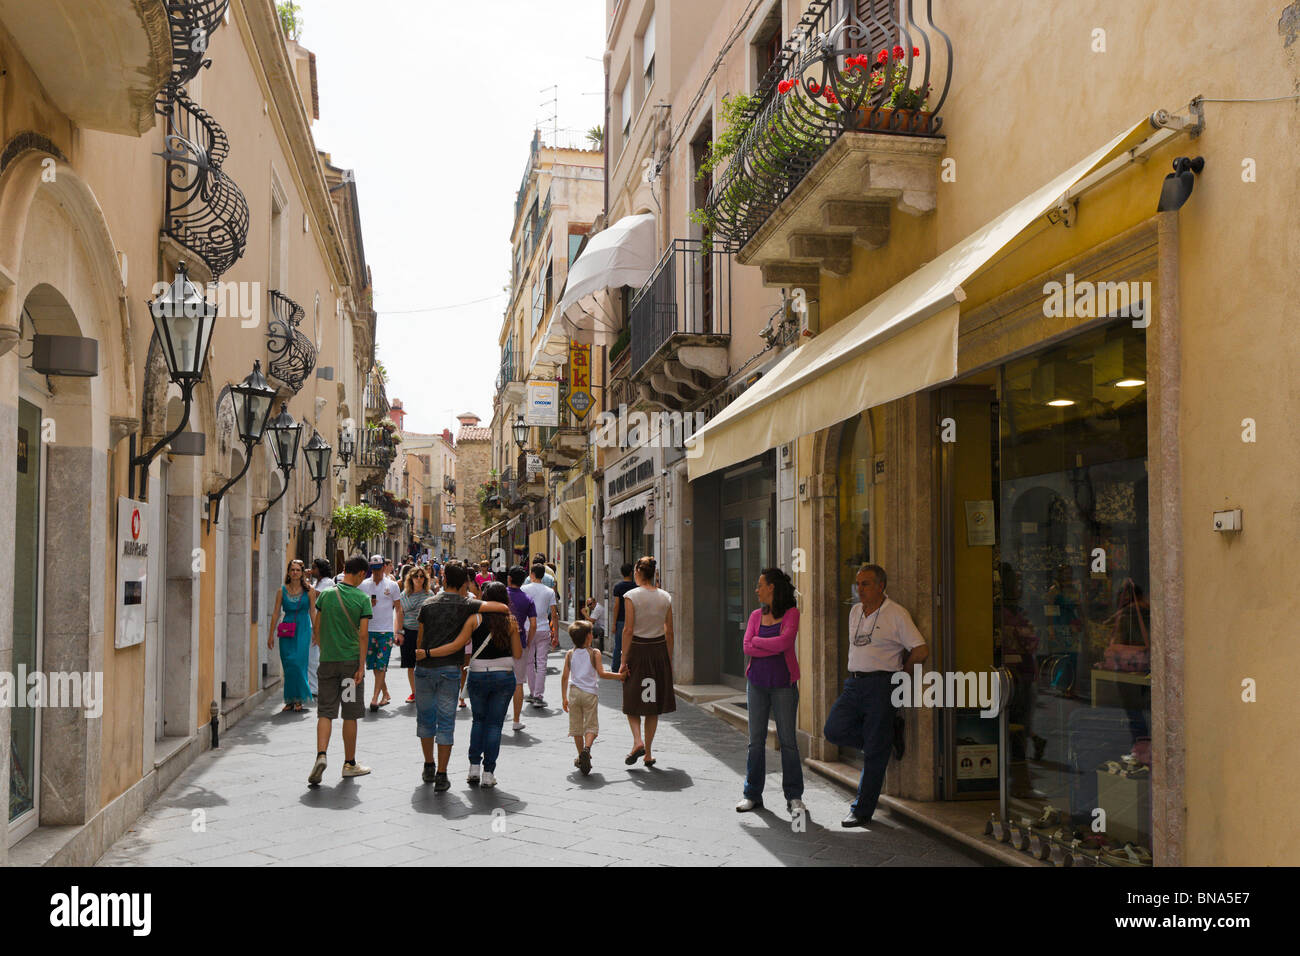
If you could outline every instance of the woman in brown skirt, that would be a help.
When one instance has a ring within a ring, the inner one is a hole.
[[[656,586],[656,560],[648,556],[639,559],[635,566],[635,588],[624,595],[625,621],[623,636],[624,654],[621,671],[626,677],[623,689],[623,712],[627,716],[634,740],[633,750],[624,759],[629,766],[642,756],[646,767],[655,765],[651,750],[659,715],[675,711],[675,696],[672,673],[673,624],[671,595]],[[644,717],[644,737],[641,731]]]

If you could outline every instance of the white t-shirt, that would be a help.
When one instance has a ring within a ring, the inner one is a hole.
[[[861,603],[855,604],[850,611],[848,669],[857,672],[885,671],[892,672],[900,669],[908,653],[925,642],[906,609],[886,597],[880,609],[864,616]]]
[[[598,603],[588,612],[588,616],[593,624],[599,626],[603,627],[606,614],[606,610],[603,604]]]
[[[394,602],[400,600],[401,593],[400,586],[394,581],[386,577],[381,577],[381,581],[376,585],[372,577],[367,577],[358,588],[372,598],[373,616],[369,625],[371,633],[390,633],[394,631]]]
[[[536,610],[538,635],[550,636],[550,613],[557,600],[554,590],[543,583],[532,580],[528,580],[521,589],[534,603]]]

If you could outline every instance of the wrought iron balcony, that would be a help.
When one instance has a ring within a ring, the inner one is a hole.
[[[918,0],[812,0],[758,89],[745,118],[746,129],[733,156],[710,190],[706,209],[714,235],[743,248],[835,142],[848,132],[881,133],[912,137],[937,137],[942,126],[941,110],[948,93],[952,72],[952,45],[947,35],[933,23],[930,0],[924,4],[924,22],[917,22]]]
[[[499,371],[496,381],[496,389],[498,393],[502,392],[513,382],[519,382],[518,357],[511,340],[502,351]]]
[[[269,373],[295,393],[299,392],[315,365],[317,356],[315,345],[298,327],[305,314],[304,308],[279,290],[270,290],[271,319],[268,324]]]
[[[211,35],[222,25],[230,0],[165,0],[171,37],[172,59],[171,87],[178,89],[196,77],[201,70],[211,64],[206,55]]]
[[[381,473],[386,473],[396,456],[396,448],[391,439],[382,429],[372,428],[360,429],[361,435],[356,461],[358,466],[363,468],[376,469]]]
[[[201,258],[215,281],[242,257],[246,245],[250,220],[248,204],[241,189],[220,169],[229,151],[229,141],[225,132],[212,116],[191,100],[184,89],[172,88],[165,113],[168,125],[163,156],[166,162],[165,232],[174,240]]]
[[[387,416],[391,408],[386,393],[386,387],[384,381],[377,373],[372,371],[368,378],[365,389],[365,407],[367,419],[379,420]]]
[[[689,403],[712,388],[728,369],[727,349],[731,330],[731,254],[715,246],[707,249],[700,240],[677,240],[667,249],[651,277],[632,300],[630,312],[631,344],[630,374],[633,380],[649,385],[671,403]]]

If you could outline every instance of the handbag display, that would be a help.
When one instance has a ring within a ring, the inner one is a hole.
[[[1139,605],[1134,582],[1128,578],[1123,595],[1126,604],[1116,613],[1110,642],[1104,650],[1103,669],[1119,672],[1145,672],[1150,670],[1150,645],[1149,634],[1142,610]],[[1142,643],[1131,643],[1136,632]]]

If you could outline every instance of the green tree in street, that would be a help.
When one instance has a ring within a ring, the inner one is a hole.
[[[357,551],[360,543],[385,534],[387,530],[387,519],[382,511],[363,505],[355,506],[340,506],[332,513],[331,526],[336,535],[347,540],[350,546],[349,553]]]

